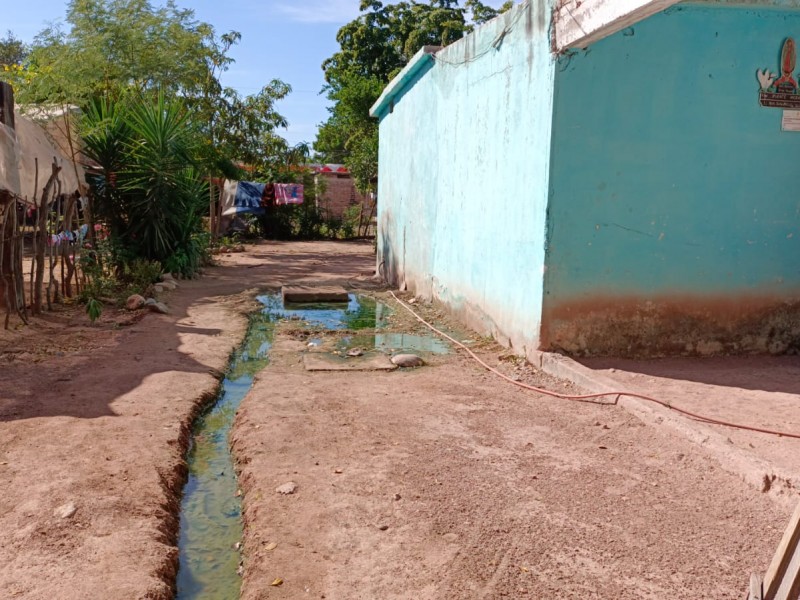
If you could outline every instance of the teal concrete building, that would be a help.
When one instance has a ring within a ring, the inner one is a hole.
[[[378,264],[386,279],[425,298],[438,298],[471,325],[530,356],[543,349],[574,354],[632,356],[761,352],[780,353],[800,350],[800,71],[791,39],[800,38],[800,2],[792,0],[677,2],[673,0],[528,0],[448,48],[422,48],[372,109],[380,123]]]

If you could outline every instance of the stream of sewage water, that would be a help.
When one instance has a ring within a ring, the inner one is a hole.
[[[265,307],[252,315],[244,341],[233,354],[216,401],[194,424],[191,446],[187,457],[189,473],[181,504],[179,547],[179,569],[177,579],[177,600],[233,600],[239,597],[241,581],[238,571],[241,559],[237,544],[242,540],[241,504],[229,439],[236,411],[253,384],[255,375],[268,365],[276,323],[287,318],[305,323],[311,328],[348,331],[383,328],[391,311],[389,307],[369,297],[350,295],[348,304],[309,304],[284,306],[280,294],[269,294],[257,298]],[[366,333],[342,336],[337,345],[340,350],[356,346],[383,352],[394,350],[446,353],[450,348],[437,338],[393,333]]]

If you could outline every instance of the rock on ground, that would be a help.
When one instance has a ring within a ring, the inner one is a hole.
[[[126,310],[136,310],[142,308],[145,304],[145,299],[142,295],[135,294],[128,297],[126,301]]]
[[[156,302],[152,304],[148,304],[149,311],[163,314],[169,314],[170,311],[166,304],[160,302]]]
[[[71,518],[77,513],[77,507],[72,501],[57,508],[54,512],[55,516],[56,516],[62,519],[67,519]]]
[[[391,358],[392,363],[402,368],[414,368],[423,366],[425,363],[421,357],[413,354],[398,354]]]
[[[298,487],[296,483],[290,481],[276,488],[276,493],[285,495],[289,495],[294,494]]]

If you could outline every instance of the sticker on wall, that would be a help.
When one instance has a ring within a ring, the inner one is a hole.
[[[780,77],[766,69],[757,71],[757,76],[760,86],[760,104],[765,107],[800,110],[800,89],[796,80],[793,76],[797,61],[796,45],[792,38],[787,38],[784,43],[781,54],[780,67],[781,73]]]
[[[796,110],[784,110],[782,118],[782,131],[791,132],[800,132],[800,111]]]

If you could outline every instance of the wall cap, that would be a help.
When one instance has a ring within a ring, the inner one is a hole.
[[[385,115],[394,99],[405,89],[416,74],[426,65],[433,60],[434,56],[443,47],[439,46],[424,46],[413,56],[409,62],[386,87],[376,102],[370,110],[370,116],[376,118],[380,118]]]

